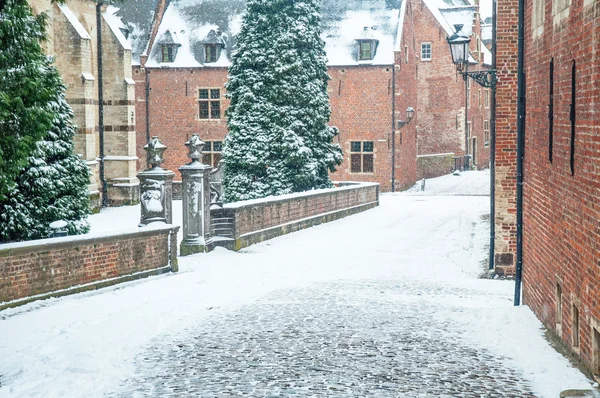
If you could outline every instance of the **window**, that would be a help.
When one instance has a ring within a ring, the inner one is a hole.
[[[430,61],[432,58],[432,44],[430,43],[422,43],[421,48],[421,60],[424,61]]]
[[[206,44],[205,47],[205,63],[213,63],[217,61],[218,59],[218,46],[215,44]]]
[[[405,56],[405,63],[408,64],[409,58],[408,50],[408,46],[406,45],[404,46]]]
[[[592,328],[592,333],[593,357],[592,372],[597,378],[600,373],[600,334],[599,330],[596,326]]]
[[[473,122],[469,121],[467,123],[466,129],[467,137],[470,138],[471,136],[471,123]]]
[[[580,344],[580,324],[579,311],[576,305],[572,305],[572,343],[574,348],[579,348]]]
[[[368,60],[373,60],[376,51],[377,43],[379,43],[375,40],[359,40],[359,60],[363,61]]]
[[[467,89],[466,87],[467,92],[466,96],[467,100],[467,107],[470,107],[471,100],[470,96],[471,88],[471,78],[470,80],[467,76],[467,84],[466,82]]]
[[[556,289],[556,315],[555,317],[556,321],[557,329],[561,327],[562,325],[562,289],[561,285],[557,282]]]
[[[221,119],[220,94],[220,89],[199,89],[199,119]]]
[[[573,0],[553,0],[553,11],[554,23],[557,24],[561,22],[565,18],[569,17],[569,9]]]
[[[214,168],[216,168],[218,164],[222,157],[222,141],[207,141],[203,151],[202,163],[212,166]]]
[[[549,135],[549,139],[548,143],[549,149],[549,160],[551,164],[553,160],[553,129],[554,109],[553,111],[554,103],[554,60],[552,59],[550,63],[549,80],[549,96],[548,115]]]
[[[478,91],[478,106],[481,107],[482,103],[482,92],[480,88]]]
[[[351,173],[372,173],[374,170],[374,159],[373,150],[374,146],[372,141],[351,141]]]
[[[576,116],[576,63],[574,59],[572,65],[571,88],[571,97],[570,112],[571,130],[570,153],[570,167],[572,176],[574,176],[575,145],[575,138]]]
[[[174,46],[166,45],[162,45],[162,55],[161,62],[174,62],[175,56],[175,48]]]
[[[490,124],[489,120],[484,120],[483,124],[484,126],[484,146],[487,147],[489,146],[490,140]]]
[[[484,106],[485,108],[489,108],[490,104],[490,99],[489,94],[490,96],[490,91],[489,89],[485,89],[484,92]]]
[[[545,6],[546,0],[533,0],[532,14],[532,18],[533,38],[540,36],[543,32],[543,28],[545,17]]]

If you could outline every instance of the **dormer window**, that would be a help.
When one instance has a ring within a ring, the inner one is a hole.
[[[178,49],[181,45],[178,41],[176,35],[170,31],[167,30],[157,43],[160,47],[159,61],[162,63],[171,63],[175,61],[177,54]]]
[[[204,39],[200,42],[204,47],[204,63],[213,63],[217,62],[220,57],[222,49],[225,48],[225,41],[221,32],[218,28],[217,30],[211,30]]]
[[[358,61],[366,61],[373,60],[375,56],[378,42],[377,40],[366,40],[360,39],[362,40],[358,40]]]
[[[208,63],[212,63],[217,62],[218,58],[218,54],[220,53],[220,50],[216,44],[206,44],[205,47],[205,62]]]
[[[176,47],[168,45],[162,45],[162,55],[161,62],[166,63],[174,62],[176,53]]]

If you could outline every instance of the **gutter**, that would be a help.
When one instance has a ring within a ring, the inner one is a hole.
[[[490,113],[490,237],[489,270],[493,270],[495,267],[495,196],[495,186],[496,132],[496,85],[492,86],[491,90]],[[497,71],[497,0],[492,0],[493,11],[492,18],[492,69]]]
[[[99,113],[99,175],[101,186],[102,198],[101,207],[108,207],[108,189],[105,174],[105,168],[104,159],[105,155],[104,140],[104,115],[103,92],[103,74],[102,41],[102,24],[101,9],[104,3],[103,1],[99,1],[96,5],[97,40],[98,42],[97,58],[98,70],[98,91]]]
[[[395,155],[396,151],[395,138],[395,95],[396,91],[395,90],[396,86],[395,77],[395,61],[393,66],[392,64],[392,93],[391,91],[392,97],[392,127],[391,131],[392,137],[392,154],[391,177],[391,184],[392,182],[391,191],[392,193],[395,192]]]
[[[517,245],[516,250],[516,273],[515,282],[514,305],[518,307],[521,303],[522,270],[523,266],[523,171],[523,166],[525,146],[525,94],[524,51],[524,0],[519,0],[518,19],[518,66],[517,70],[518,76],[518,89],[517,94],[518,98],[517,121],[517,166],[516,217],[517,219],[516,232]]]

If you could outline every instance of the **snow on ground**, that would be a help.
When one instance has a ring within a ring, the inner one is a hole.
[[[490,171],[487,169],[482,171],[472,171],[460,172],[436,178],[426,179],[423,186],[423,180],[418,181],[412,188],[404,193],[414,195],[439,195],[478,196],[480,195],[489,196],[490,192]],[[421,190],[424,186],[424,191]]]
[[[489,198],[482,196],[451,196],[467,191],[482,195],[488,172],[470,172],[427,181],[434,195],[382,194],[380,207],[356,215],[257,244],[237,253],[218,248],[212,253],[180,258],[181,271],[68,297],[46,300],[0,312],[0,397],[64,397],[197,396],[201,394],[262,396],[267,393],[313,395],[362,396],[478,396],[491,388],[498,395],[556,397],[565,388],[589,388],[590,383],[544,340],[540,323],[527,307],[512,307],[513,282],[477,279],[485,267],[489,223],[483,220],[489,209]],[[93,232],[136,223],[140,209],[110,209],[93,218]]]

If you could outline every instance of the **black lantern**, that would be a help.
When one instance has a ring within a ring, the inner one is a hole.
[[[414,116],[414,114],[415,110],[411,107],[408,107],[406,110],[406,121],[400,120],[397,122],[398,128],[399,129],[403,127],[407,124],[411,122]]]
[[[456,30],[454,34],[447,39],[449,45],[453,63],[455,64],[458,71],[462,71],[464,67],[468,62],[470,38],[466,36],[458,33],[462,30],[463,25],[459,24],[454,26]]]

